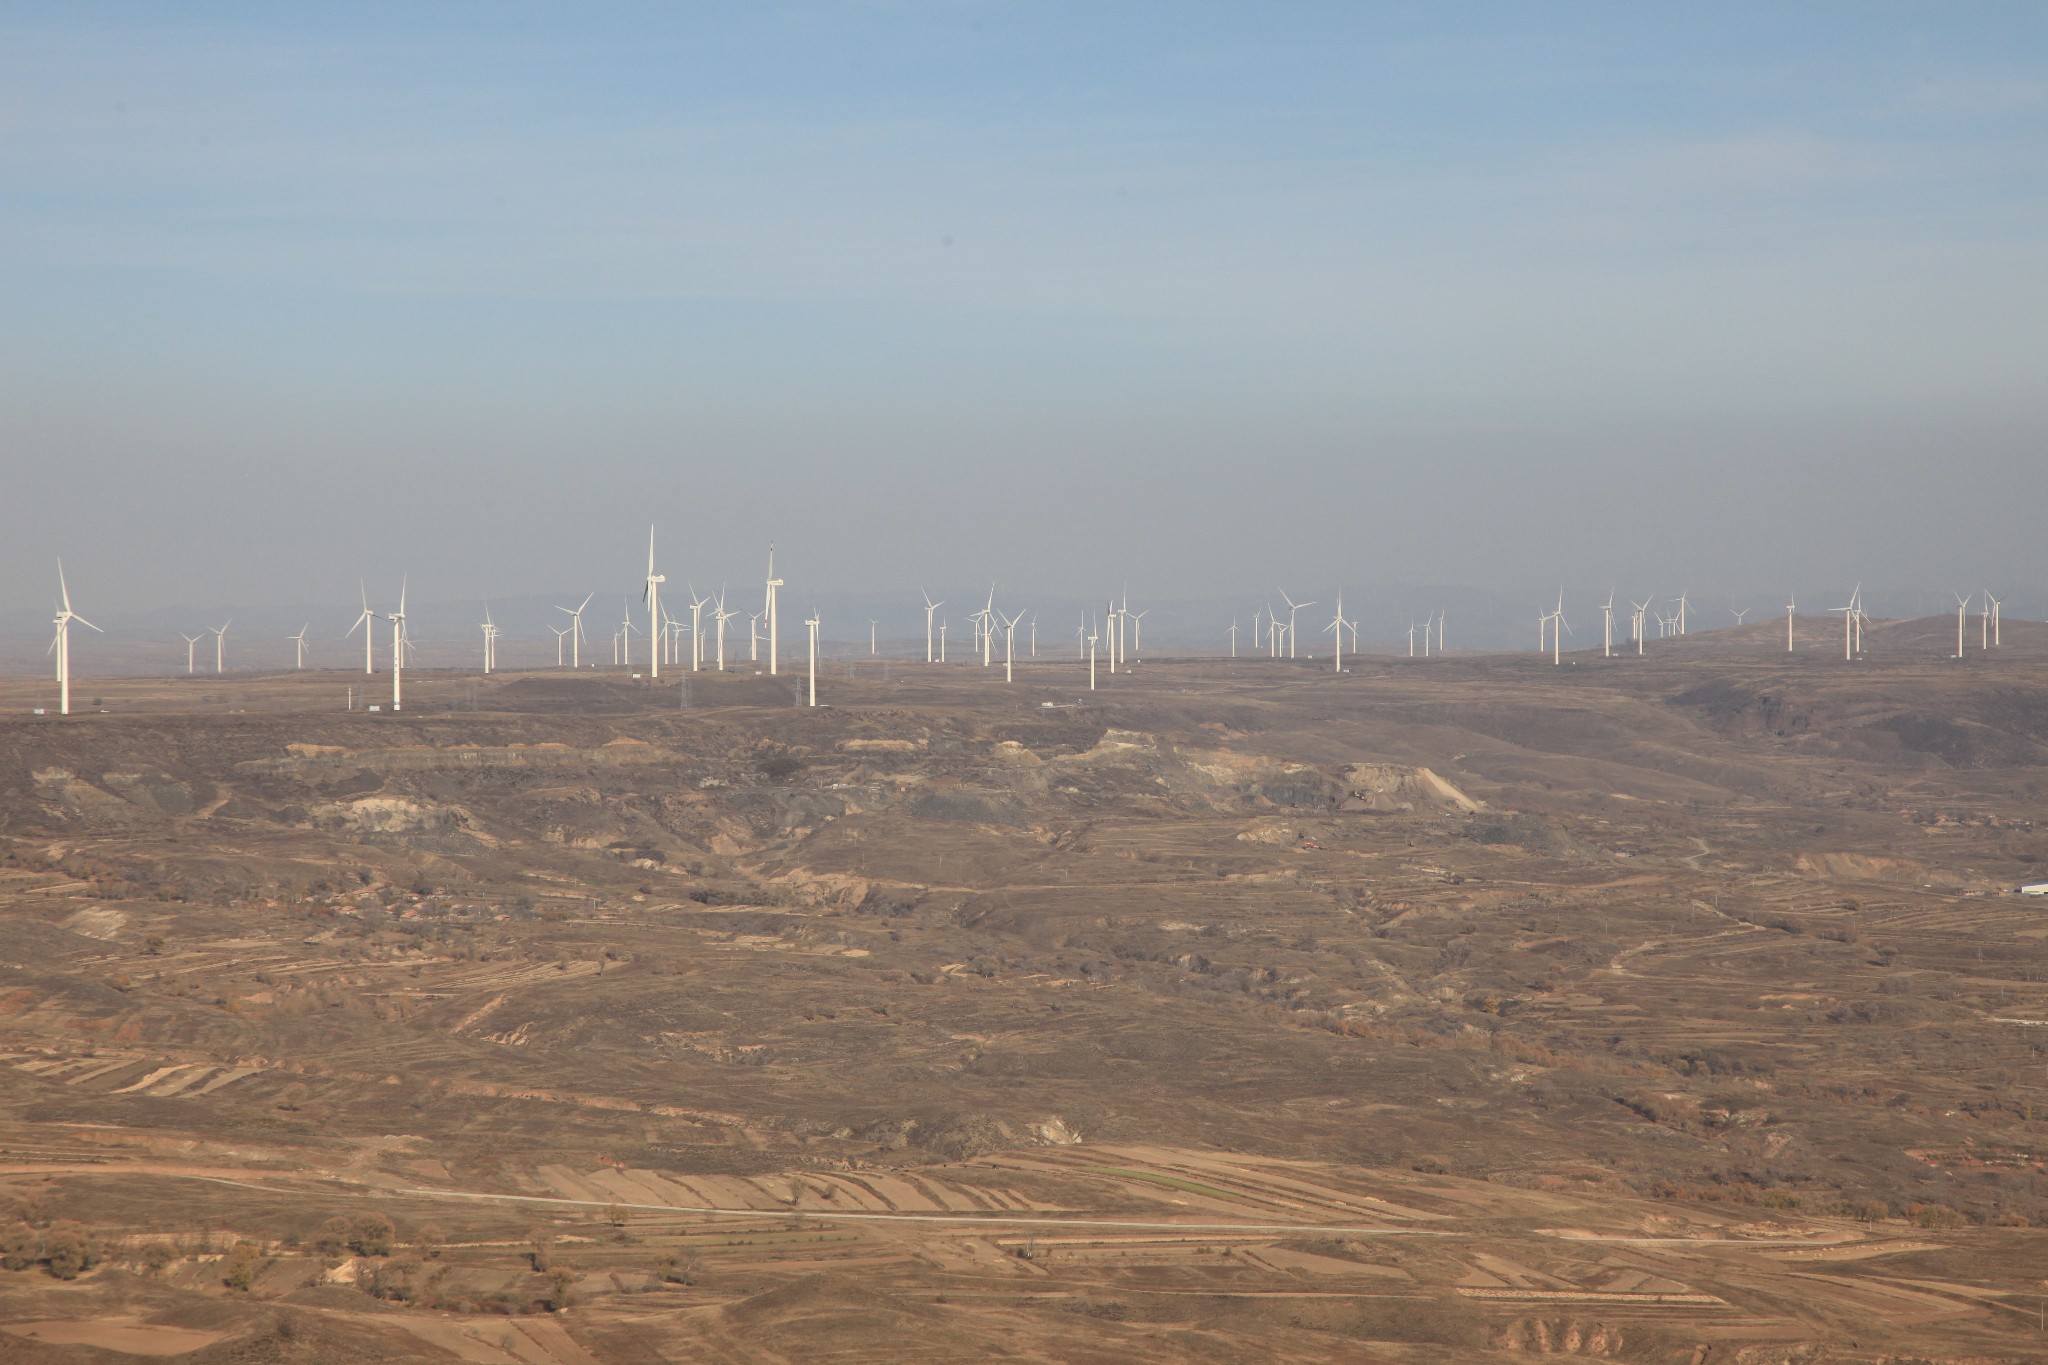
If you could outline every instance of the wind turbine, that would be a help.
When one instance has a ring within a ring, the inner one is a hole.
[[[764,613],[769,651],[769,673],[771,677],[778,673],[778,632],[777,589],[785,584],[775,576],[773,564],[774,546],[772,542],[769,548]]]
[[[483,638],[483,673],[488,676],[494,669],[494,647],[497,630],[492,621],[486,601],[484,605],[485,616],[481,627]]]
[[[586,595],[585,599],[574,609],[557,605],[557,609],[569,614],[573,620],[570,630],[571,658],[571,668],[580,668],[580,644],[584,634],[581,622],[582,615],[595,592]]]
[[[1796,593],[1788,593],[1787,616],[1787,653],[1794,652],[1794,614],[1796,610]]]
[[[1611,587],[1609,597],[1603,607],[1603,657],[1612,657],[1614,593]]]
[[[1142,662],[1142,618],[1150,609],[1133,614],[1126,611],[1126,616],[1131,620],[1133,632],[1132,646]]]
[[[921,589],[927,614],[927,663],[935,662],[934,645],[934,615],[938,608],[943,605],[943,601],[936,602],[931,599],[927,590]]]
[[[1844,614],[1845,636],[1845,661],[1853,661],[1858,643],[1857,637],[1860,633],[1857,623],[1860,612],[1860,583],[1852,593],[1850,603],[1841,608],[1830,609],[1830,613],[1838,611]]]
[[[1296,657],[1296,643],[1295,620],[1298,611],[1315,604],[1311,601],[1296,604],[1283,590],[1276,589],[1290,608],[1289,622],[1287,628],[1288,656],[1291,660]]]
[[[947,635],[949,622],[942,618],[939,623],[939,653],[938,662],[942,664],[947,661]]]
[[[224,640],[227,632],[232,623],[231,620],[216,630],[212,631],[216,639],[216,675],[224,674]]]
[[[296,649],[296,658],[295,669],[303,671],[303,654],[310,623],[305,623],[298,634],[285,637],[295,643]]]
[[[373,648],[376,614],[370,607],[367,601],[366,586],[359,579],[359,588],[362,594],[362,610],[356,622],[345,635],[345,639],[359,628],[363,630],[365,635],[365,675],[374,674]]]
[[[1031,614],[1029,634],[1029,643],[1030,657],[1036,658],[1036,628],[1038,612],[1034,609]]]
[[[723,588],[716,601],[714,612],[714,622],[717,671],[722,672],[726,669],[724,639],[726,623],[741,613],[726,608]]]
[[[1239,628],[1237,620],[1234,616],[1228,631],[1230,643],[1230,658],[1234,659],[1238,657],[1237,640]],[[1411,645],[1412,643],[1412,627],[1411,629]]]
[[[2001,646],[2000,631],[2002,601],[1992,596],[1987,588],[1984,595],[1988,603],[1990,619],[1990,643],[1993,648]]]
[[[713,604],[713,599],[709,597],[698,597],[692,584],[689,589],[691,597],[692,671],[700,671],[702,663],[702,638],[701,615],[703,607]],[[722,607],[722,601],[718,604]]]
[[[1415,658],[1415,642],[1416,624],[1411,620],[1407,629],[1408,649],[1408,657]]]
[[[1097,651],[1098,635],[1091,629],[1086,637],[1089,667],[1089,687],[1091,691],[1097,689]]]
[[[817,706],[816,689],[816,668],[817,650],[821,621],[815,605],[812,614],[804,622],[808,629],[809,641],[809,660],[808,703],[812,708]]]
[[[622,595],[622,628],[619,634],[621,645],[621,657],[614,662],[620,662],[627,667],[631,666],[630,651],[630,636],[639,629],[632,620],[628,601]],[[650,653],[653,653],[653,644],[650,640]]]
[[[876,618],[870,618],[870,652],[872,657],[878,653],[878,642],[877,638],[878,622]]]
[[[1965,638],[1965,621],[1968,605],[1970,599],[1957,593],[1957,647],[1956,656],[1959,660],[1964,656]]]
[[[1561,589],[1554,617],[1555,626],[1551,632],[1554,666],[1561,665],[1561,635],[1571,629],[1562,612],[1562,594]]]
[[[1677,615],[1677,634],[1682,635],[1687,634],[1687,594],[1683,592],[1676,601],[1679,609]]]
[[[571,633],[570,628],[559,628],[551,626],[547,627],[557,636],[558,652],[557,663],[558,669],[564,665],[563,641]]]
[[[1746,608],[1741,609],[1737,609],[1732,607],[1728,608],[1735,617],[1737,628],[1743,624],[1744,618],[1750,609]]]
[[[1638,603],[1630,599],[1633,610],[1632,617],[1633,634],[1639,657],[1644,653],[1644,649],[1646,630],[1645,619],[1651,600]]]
[[[974,623],[982,654],[982,661],[985,668],[991,666],[993,629],[998,615],[993,608],[994,583],[992,585],[986,605],[970,618]]]
[[[407,579],[402,578],[401,595],[397,610],[386,618],[392,623],[392,651],[393,659],[392,682],[392,709],[395,713],[402,709],[402,675],[406,643],[405,632],[406,617],[405,606]]]
[[[1014,635],[1016,627],[1026,614],[1021,610],[1013,617],[999,617],[1002,621],[1005,629],[1006,645],[1005,667],[1006,671],[1006,683],[1014,682],[1013,662],[1014,658]]]
[[[1980,614],[1980,650],[1988,650],[1991,644],[1990,631],[1991,609],[1988,591],[1984,596]]]
[[[1347,621],[1342,612],[1341,591],[1336,600],[1335,614],[1331,623],[1323,629],[1327,632],[1333,632],[1335,671],[1342,674],[1342,646],[1343,630],[1349,625],[1355,630],[1355,623]]]
[[[70,666],[69,661],[69,627],[74,621],[102,634],[101,629],[72,610],[68,595],[68,591],[60,560],[58,564],[60,584],[60,604],[53,619],[55,634],[48,652],[54,655],[56,679],[59,692],[59,715],[69,715]]]
[[[645,581],[644,596],[650,619],[649,633],[651,642],[650,677],[658,681],[662,650],[661,645],[652,643],[657,631],[664,631],[658,600],[660,585],[665,582],[665,576],[655,572],[654,527],[650,525],[648,565]],[[661,638],[664,644],[666,640],[665,633]]]
[[[180,633],[183,640],[188,644],[188,675],[192,675],[195,671],[195,650],[197,642],[204,636],[187,636]]]

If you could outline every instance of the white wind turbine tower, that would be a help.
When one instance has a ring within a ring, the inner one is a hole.
[[[187,636],[180,633],[182,639],[188,644],[188,675],[195,674],[195,655],[196,645],[203,636]]]
[[[654,527],[650,525],[648,563],[644,592],[645,602],[649,612],[650,624],[648,630],[650,638],[650,677],[658,681],[662,650],[661,643],[653,643],[658,639],[665,644],[666,636],[656,634],[665,630],[659,608],[659,588],[666,577],[655,572]]]
[[[484,620],[481,626],[483,641],[483,673],[488,676],[494,669],[494,646],[496,631],[486,602],[484,606]]]
[[[1107,649],[1109,673],[1114,676],[1117,671],[1119,652],[1117,646],[1118,633],[1117,628],[1117,608],[1115,598],[1111,597],[1106,602],[1103,630]]]
[[[1988,650],[1991,644],[1990,631],[1991,609],[1989,596],[1986,592],[1981,608],[1980,617],[1980,650]]]
[[[631,666],[630,649],[630,636],[639,629],[631,619],[629,602],[622,595],[622,627],[618,637],[621,645],[620,657],[614,660],[627,667]],[[650,641],[650,654],[653,647]]]
[[[1849,604],[1841,608],[1830,609],[1830,613],[1838,611],[1844,614],[1845,636],[1844,644],[1845,654],[1845,661],[1853,661],[1855,650],[1856,618],[1859,611],[1860,583],[1853,593]]]
[[[1029,645],[1030,657],[1036,658],[1036,629],[1038,612],[1034,609],[1031,614],[1029,634]]]
[[[60,603],[53,619],[55,634],[48,652],[54,655],[56,680],[58,685],[60,715],[69,715],[70,666],[69,661],[69,628],[74,621],[100,633],[104,633],[101,629],[72,610],[68,595],[68,588],[59,560]]]
[[[579,605],[573,609],[558,605],[557,609],[569,614],[573,620],[570,628],[571,668],[580,668],[580,642],[585,637],[581,621],[582,615],[595,593],[588,594]]]
[[[1423,639],[1422,657],[1427,658],[1431,656],[1431,650],[1433,618],[1427,615],[1422,623]],[[1411,655],[1412,653],[1412,625],[1411,627]]]
[[[717,671],[722,672],[726,671],[724,638],[726,623],[741,613],[735,610],[727,610],[723,588],[716,601],[714,612],[714,623]]]
[[[878,654],[878,641],[877,637],[878,623],[877,618],[870,618],[870,652],[872,657]]]
[[[365,636],[365,675],[374,674],[373,648],[376,614],[367,603],[366,587],[359,582],[359,587],[362,593],[362,610],[356,622],[343,638],[354,634],[357,628],[363,629]]]
[[[1229,657],[1233,659],[1238,657],[1237,639],[1239,628],[1237,620],[1234,616],[1228,631],[1230,646]],[[1412,628],[1411,630],[1411,642],[1412,640]]]
[[[1021,609],[1014,617],[999,617],[1002,621],[1005,630],[1006,646],[1005,666],[1006,674],[1006,683],[1014,682],[1014,634],[1018,623],[1022,621],[1025,614]]]
[[[1276,589],[1291,608],[1287,628],[1287,638],[1288,656],[1291,660],[1296,657],[1296,616],[1299,610],[1316,604],[1312,601],[1297,604],[1282,590]]]
[[[1744,623],[1744,618],[1750,609],[1746,608],[1738,609],[1731,606],[1729,609],[1735,618],[1736,626],[1739,627]]]
[[[1343,673],[1342,662],[1342,641],[1344,629],[1348,626],[1355,628],[1355,623],[1347,621],[1342,612],[1341,591],[1336,600],[1335,614],[1332,621],[1324,630],[1333,633],[1334,655],[1334,672]]]
[[[1551,632],[1554,666],[1561,665],[1561,635],[1571,629],[1562,612],[1562,593],[1560,589],[1557,607],[1554,616],[1554,626]]]
[[[809,641],[809,658],[808,703],[812,708],[817,706],[816,687],[816,671],[817,651],[821,621],[815,605],[812,614],[804,622],[808,629]]]
[[[1687,631],[1687,611],[1688,607],[1687,594],[1683,592],[1676,601],[1679,609],[1677,615],[1676,633],[1683,636]]]
[[[750,663],[759,664],[759,654],[760,626],[763,614],[748,612],[750,636],[749,641],[750,654],[749,659]]]
[[[700,671],[702,664],[702,637],[701,614],[704,607],[713,603],[713,599],[709,597],[698,597],[692,584],[689,589],[691,600],[692,671]],[[722,608],[722,599],[718,605]]]
[[[1097,689],[1097,652],[1098,636],[1091,629],[1086,637],[1089,668],[1089,687],[1091,691]]]
[[[297,634],[284,637],[296,644],[296,655],[295,670],[303,670],[303,655],[310,623],[305,623]]]
[[[769,675],[774,676],[778,671],[779,626],[777,589],[785,584],[775,576],[773,566],[774,546],[771,542],[768,559],[768,574],[765,587],[764,617],[769,651]]]
[[[939,653],[938,662],[942,664],[947,661],[947,637],[949,622],[942,618],[939,623]]]
[[[232,623],[231,620],[213,632],[216,640],[216,675],[224,674],[224,640],[227,632]]]
[[[1861,635],[1866,614],[1862,606],[1860,582],[1852,595],[1851,603],[1854,626],[1854,649],[1856,654],[1860,656],[1862,649]]]
[[[1415,658],[1415,644],[1416,624],[1411,620],[1407,629],[1408,650],[1407,648],[1408,657]]]
[[[1787,616],[1787,653],[1794,652],[1794,615],[1796,611],[1796,593],[1788,593]]]
[[[995,624],[998,615],[993,608],[994,583],[992,584],[987,604],[972,617],[985,668],[992,665],[992,641]]]
[[[547,627],[557,636],[558,651],[557,664],[558,668],[564,666],[564,640],[570,633],[570,628],[559,628],[551,626]]]
[[[1632,619],[1633,634],[1639,657],[1644,653],[1646,630],[1646,617],[1651,600],[1637,603],[1630,599],[1633,610]]]
[[[2002,601],[1991,596],[1987,588],[1984,593],[1989,605],[1991,637],[1990,643],[1993,648],[2001,647],[2000,629]]]
[[[1609,598],[1602,608],[1603,614],[1603,657],[1612,657],[1614,598],[1614,592],[1611,587]]]
[[[397,610],[387,617],[392,626],[392,651],[393,659],[392,682],[392,709],[395,713],[401,710],[402,696],[402,675],[406,643],[405,632],[406,619],[405,606],[407,580],[402,578],[401,595]]]
[[[1970,599],[1957,593],[1957,645],[1956,656],[1959,660],[1964,656],[1965,642],[1965,621]]]
[[[1446,652],[1445,637],[1445,613],[1441,611],[1437,614],[1436,623],[1436,651],[1440,656]],[[1425,651],[1427,655],[1427,641]]]
[[[937,661],[934,649],[934,620],[937,609],[943,605],[943,601],[936,602],[931,599],[927,590],[921,590],[927,614],[927,664]]]
[[[1131,622],[1133,634],[1132,647],[1142,662],[1142,620],[1144,615],[1148,614],[1149,609],[1133,614],[1126,611],[1127,616]]]

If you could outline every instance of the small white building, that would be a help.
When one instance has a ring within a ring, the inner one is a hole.
[[[2018,889],[2019,894],[2027,896],[2048,896],[2048,882],[2038,882],[2021,885]]]

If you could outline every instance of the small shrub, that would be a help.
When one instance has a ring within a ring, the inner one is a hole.
[[[222,1283],[231,1290],[247,1293],[253,1286],[261,1253],[255,1244],[247,1241],[238,1241],[231,1250],[223,1266]]]
[[[350,1225],[349,1244],[358,1255],[371,1256],[390,1256],[396,1244],[396,1228],[386,1215],[373,1213],[361,1216]]]
[[[52,1275],[61,1280],[73,1280],[98,1262],[98,1249],[88,1230],[78,1223],[61,1222],[52,1226],[43,1237],[42,1258]]]

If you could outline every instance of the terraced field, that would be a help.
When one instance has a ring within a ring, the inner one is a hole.
[[[2008,893],[2040,866],[2048,707],[2038,654],[2021,648],[1963,671],[1902,657],[1863,669],[1688,651],[1660,661],[1363,661],[1342,677],[1267,661],[1154,663],[1078,700],[1069,669],[837,669],[818,712],[767,678],[709,679],[680,697],[609,676],[420,677],[403,717],[333,710],[341,674],[224,680],[201,693],[147,680],[106,683],[107,714],[0,725],[0,1228],[19,1268],[0,1270],[0,1344],[10,1359],[623,1361],[873,1359],[1462,1361],[1562,1354],[1645,1361],[2037,1360],[2048,1199],[2048,912]],[[51,1248],[83,1237],[93,1251],[63,1279]],[[1918,723],[1936,710],[1973,741]]]

